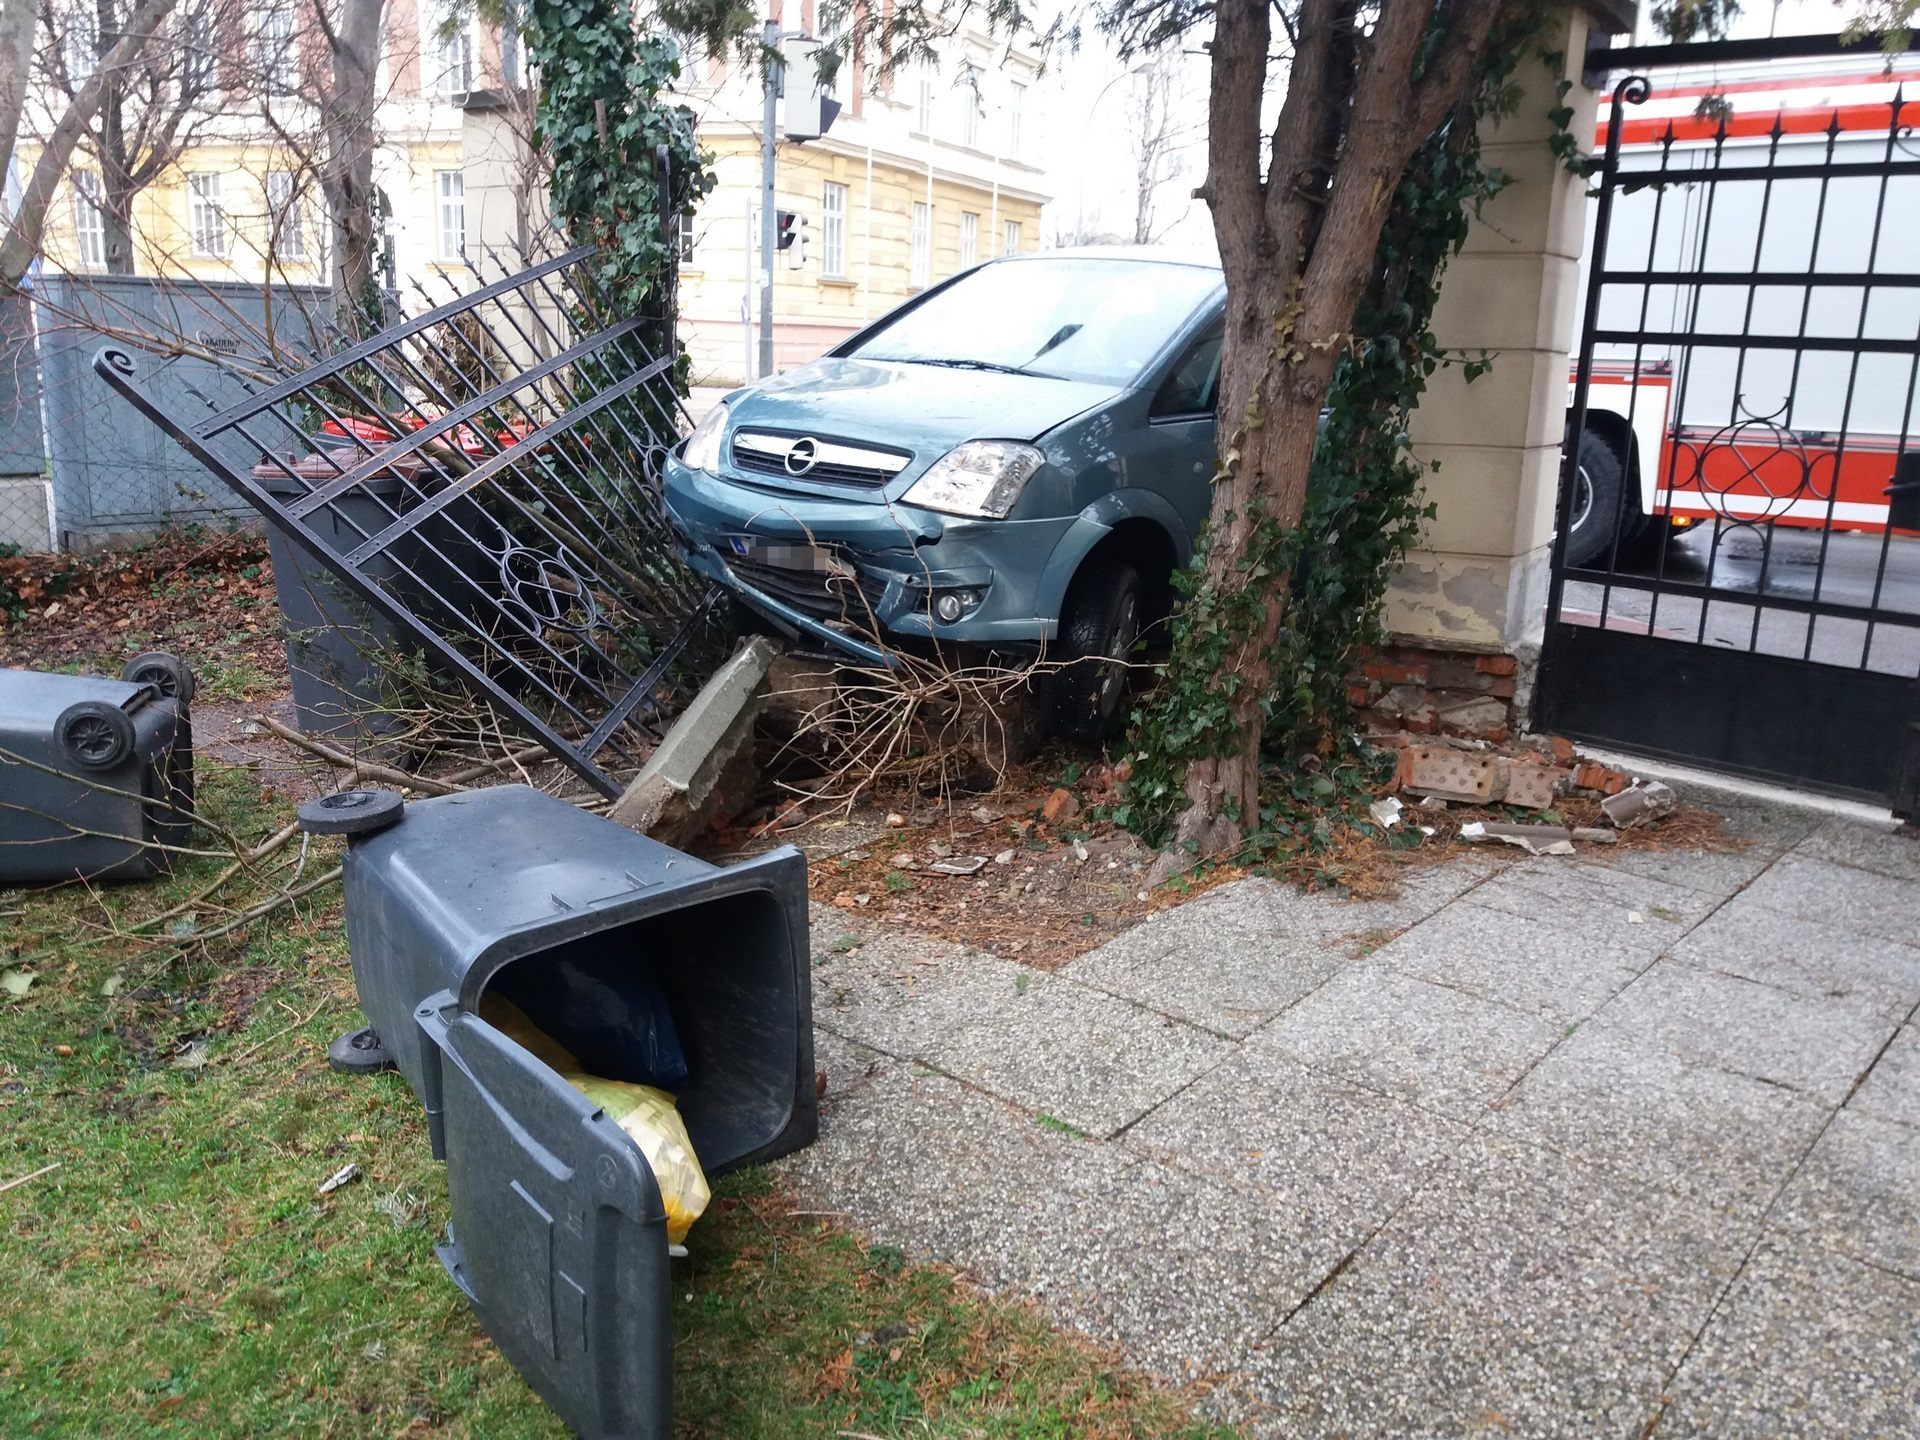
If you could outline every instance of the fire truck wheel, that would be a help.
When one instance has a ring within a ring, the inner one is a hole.
[[[1567,565],[1579,567],[1607,559],[1617,533],[1623,545],[1638,530],[1639,510],[1632,496],[1623,496],[1623,466],[1619,454],[1603,436],[1591,430],[1581,434],[1565,552]]]

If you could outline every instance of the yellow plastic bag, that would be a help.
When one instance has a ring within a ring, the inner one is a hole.
[[[710,1189],[672,1096],[657,1088],[635,1083],[609,1080],[573,1072],[562,1077],[594,1102],[639,1146],[653,1170],[664,1204],[670,1244],[682,1245],[692,1224],[702,1215],[710,1200]]]
[[[559,1072],[573,1072],[579,1069],[579,1059],[540,1028],[513,1002],[490,994],[482,994],[479,1010],[481,1019],[529,1052],[542,1063]]]
[[[577,1057],[536,1025],[519,1007],[501,997],[482,995],[480,1017],[552,1069],[601,1108],[641,1149],[654,1173],[667,1216],[669,1244],[681,1246],[693,1222],[700,1217],[710,1201],[710,1189],[671,1094],[650,1086],[581,1074]]]

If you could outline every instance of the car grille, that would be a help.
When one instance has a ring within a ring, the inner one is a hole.
[[[780,477],[787,480],[815,481],[871,488],[884,485],[908,465],[912,457],[907,453],[822,439],[749,431],[736,432],[730,447],[734,466],[742,472]],[[811,447],[812,464],[794,468],[793,453],[797,447]]]
[[[873,627],[886,586],[884,581],[862,574],[854,578],[807,569],[790,568],[742,558],[729,558],[728,568],[739,581],[804,613],[821,619],[849,622],[868,629]]]

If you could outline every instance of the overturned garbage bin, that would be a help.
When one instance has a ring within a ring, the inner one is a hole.
[[[668,1437],[671,1430],[671,1319],[668,1226],[657,1184],[643,1152],[595,1104],[481,1014],[484,1001],[506,1000],[598,1077],[653,1084],[662,1027],[675,1037],[685,1076],[671,1087],[695,1152],[708,1175],[794,1152],[816,1137],[804,857],[790,848],[719,869],[532,789],[515,785],[402,804],[386,792],[344,792],[301,807],[308,829],[351,836],[343,881],[352,965],[363,1011],[426,1110],[434,1155],[446,1163],[451,1221],[439,1256],[502,1351],[562,1419],[584,1436]]]
[[[11,669],[0,670],[0,884],[86,879],[104,881],[145,879],[169,868],[172,848],[188,843],[193,825],[193,765],[189,710],[195,684],[190,669],[175,656],[154,651],[129,661],[120,680]]]

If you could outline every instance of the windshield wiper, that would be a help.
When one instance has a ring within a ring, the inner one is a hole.
[[[858,358],[899,363],[910,363],[1011,374],[1027,374],[1030,373],[1018,367],[997,362],[976,359],[914,356],[871,355]]]

